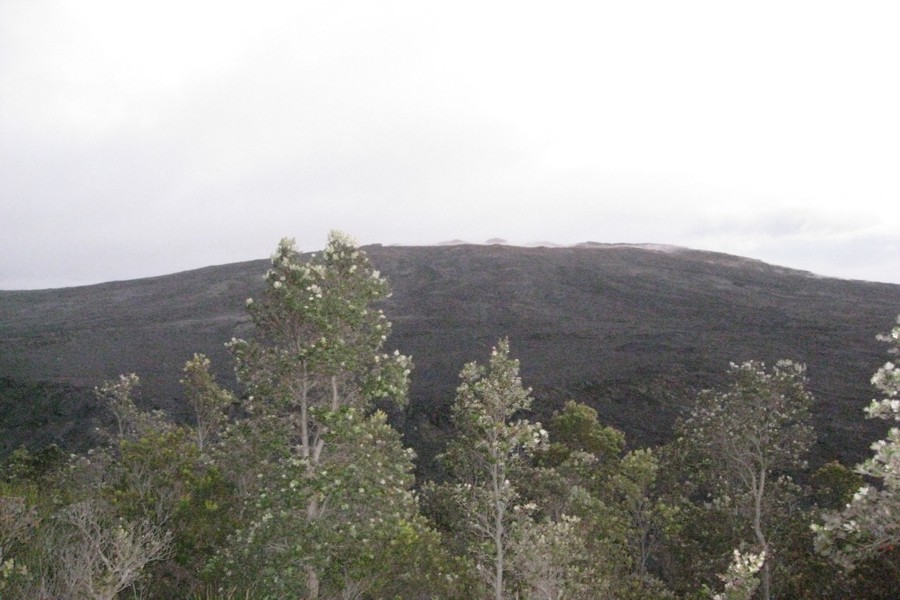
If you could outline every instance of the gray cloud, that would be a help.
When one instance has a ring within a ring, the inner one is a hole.
[[[0,288],[51,287],[151,275],[268,255],[281,236],[294,236],[305,249],[321,246],[330,228],[342,228],[365,242],[429,244],[455,238],[478,241],[497,236],[520,244],[538,240],[667,243],[734,252],[831,275],[900,282],[896,268],[900,186],[893,174],[900,158],[899,84],[881,73],[900,46],[887,20],[816,9],[825,29],[805,28],[807,13],[760,5],[751,15],[687,4],[676,11],[661,1],[650,12],[624,6],[538,10],[516,3],[461,3],[433,8],[416,2],[265,3],[250,10],[242,3],[162,0],[151,9],[103,0],[76,3],[5,2],[0,8],[0,231]],[[835,49],[826,30],[841,31],[848,44]],[[755,43],[761,31],[769,37],[765,48]]]

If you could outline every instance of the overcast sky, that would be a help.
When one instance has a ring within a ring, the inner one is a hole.
[[[457,238],[478,243],[497,236],[515,243],[640,242],[673,244],[738,254],[831,276],[900,283],[900,5],[896,2],[690,1],[495,2],[369,1],[1,0],[0,5],[0,289],[58,287],[163,274],[214,264],[268,257],[281,237],[295,237],[302,250],[320,249],[330,228],[347,231],[362,243],[431,244]]]

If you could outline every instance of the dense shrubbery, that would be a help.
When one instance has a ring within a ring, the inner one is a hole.
[[[129,374],[96,390],[114,420],[101,445],[85,454],[65,455],[54,447],[13,453],[0,472],[0,598],[507,598],[534,599],[791,598],[890,597],[900,533],[898,429],[873,447],[876,455],[857,469],[871,484],[836,462],[810,473],[803,457],[814,436],[808,424],[811,403],[802,367],[784,360],[771,369],[754,362],[732,367],[730,385],[695,398],[671,445],[653,449],[628,448],[623,434],[600,423],[594,410],[571,401],[544,426],[528,419],[532,393],[522,385],[509,343],[502,339],[484,364],[471,363],[463,369],[452,416],[456,433],[441,457],[442,481],[414,482],[414,457],[378,406],[405,404],[412,361],[407,357],[382,351],[391,325],[374,304],[388,296],[388,285],[350,238],[332,233],[326,248],[305,261],[287,239],[277,247],[263,297],[246,301],[258,333],[254,339],[229,342],[242,390],[237,395],[214,382],[208,359],[197,354],[185,366],[182,384],[196,421],[190,426],[175,424],[163,414],[139,411],[134,401],[140,380]],[[900,420],[900,369],[888,362],[872,380],[885,396],[868,408],[869,416]],[[900,323],[888,338],[897,350]]]

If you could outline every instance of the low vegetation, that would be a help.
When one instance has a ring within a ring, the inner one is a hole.
[[[873,445],[874,457],[853,469],[832,462],[812,472],[805,459],[814,435],[809,417],[814,404],[802,365],[786,360],[771,367],[752,361],[733,366],[724,385],[683,401],[691,407],[676,427],[675,441],[657,448],[631,448],[622,433],[601,423],[593,408],[570,401],[543,424],[531,418],[532,393],[522,383],[510,343],[501,338],[486,360],[465,365],[452,409],[453,431],[432,481],[415,481],[416,459],[386,415],[406,404],[412,358],[383,350],[392,326],[377,305],[389,295],[388,284],[351,239],[333,232],[324,250],[304,260],[288,239],[278,244],[262,297],[246,300],[256,335],[228,343],[240,385],[236,391],[218,385],[206,356],[196,355],[183,367],[184,398],[195,416],[191,425],[179,424],[162,412],[141,411],[135,401],[141,385],[137,374],[125,375],[96,389],[110,416],[95,448],[68,456],[53,446],[13,452],[0,471],[0,598],[377,599],[381,598],[608,599],[892,598],[896,592],[900,522],[900,429]],[[869,417],[900,420],[900,370],[890,361],[872,379],[882,396],[867,409]],[[900,347],[900,320],[886,339],[896,353]]]

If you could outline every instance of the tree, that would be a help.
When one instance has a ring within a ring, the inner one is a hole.
[[[283,239],[272,259],[272,268],[265,274],[266,288],[262,302],[247,299],[247,307],[259,333],[257,340],[233,340],[230,347],[235,357],[238,375],[250,394],[264,402],[259,406],[286,413],[296,424],[300,454],[314,462],[321,451],[321,439],[310,412],[314,407],[326,407],[332,410],[352,406],[365,409],[374,399],[387,398],[398,404],[405,403],[411,361],[398,353],[391,355],[380,352],[392,328],[381,310],[373,310],[370,305],[390,296],[387,282],[370,264],[364,252],[346,235],[333,231],[324,250],[305,261],[295,248],[293,240]]]
[[[900,542],[900,427],[891,427],[886,438],[871,445],[875,455],[856,467],[856,473],[880,482],[878,487],[869,484],[861,486],[842,511],[825,513],[823,523],[814,525],[817,549],[848,569],[852,569],[863,560],[883,554],[888,556]],[[867,417],[900,422],[900,368],[890,360],[876,372],[871,381],[881,394],[882,398],[874,399],[866,409]],[[900,316],[889,334],[878,338],[891,344],[890,353],[900,354]]]
[[[28,546],[32,544],[35,530],[39,524],[39,517],[37,511],[23,492],[11,486],[8,490],[6,485],[0,482],[0,599],[4,596],[6,590],[13,588],[29,575],[27,561],[21,556],[27,553]]]
[[[455,483],[442,486],[439,492],[449,496],[468,551],[483,582],[496,600],[502,600],[507,594],[507,581],[516,515],[513,510],[520,495],[512,483],[517,471],[525,467],[529,457],[546,439],[546,433],[539,425],[517,416],[531,407],[532,399],[520,380],[518,361],[509,356],[509,342],[502,339],[492,351],[487,367],[474,363],[466,364],[460,374],[461,381],[452,410],[452,419],[457,433],[441,460]]]
[[[265,481],[255,501],[255,515],[248,525],[236,533],[227,553],[222,556],[220,568],[228,582],[240,590],[252,590],[253,594],[265,597],[309,597],[308,570],[315,570],[320,593],[329,597],[406,597],[415,589],[440,589],[444,566],[437,536],[418,514],[418,506],[412,490],[411,453],[402,447],[399,433],[388,425],[385,414],[379,411],[368,417],[349,407],[319,417],[327,428],[325,447],[318,470],[310,473],[301,459],[282,460],[277,467],[278,476]],[[314,519],[309,518],[308,506],[310,497],[316,498],[318,511]]]
[[[333,232],[323,253],[305,259],[285,240],[278,247],[262,301],[246,302],[260,333],[254,341],[232,340],[237,371],[248,393],[234,412],[239,418],[230,424],[226,413],[236,398],[213,380],[207,358],[196,354],[184,367],[185,397],[196,415],[196,427],[176,425],[159,412],[141,412],[133,399],[140,380],[132,373],[95,390],[115,418],[115,429],[105,436],[105,446],[65,459],[42,500],[29,480],[46,471],[42,461],[21,451],[1,473],[6,481],[0,481],[0,591],[31,597],[111,598],[126,592],[137,597],[170,597],[201,593],[200,568],[223,596],[360,598],[365,597],[419,598],[423,589],[444,598],[456,597],[466,582],[456,561],[444,553],[438,533],[420,516],[412,479],[413,455],[374,403],[386,400],[404,404],[412,362],[398,352],[382,352],[391,324],[371,304],[388,296],[387,284],[348,237]]]
[[[233,394],[216,384],[214,377],[210,371],[210,361],[204,354],[196,354],[184,365],[181,383],[184,387],[186,399],[195,413],[196,423],[195,431],[198,449],[202,454],[211,439],[213,439],[221,429],[226,420],[228,407],[236,401]]]
[[[549,442],[536,455],[536,467],[527,473],[528,485],[522,489],[527,498],[538,505],[538,515],[568,524],[583,550],[569,555],[569,561],[578,563],[582,591],[590,598],[655,598],[666,595],[660,583],[650,572],[649,565],[663,531],[671,520],[671,509],[657,499],[655,491],[659,461],[650,449],[639,449],[625,453],[625,436],[620,432],[599,422],[597,411],[588,406],[571,401],[548,422]]]
[[[18,490],[18,500],[8,506],[20,512],[25,507],[24,522],[29,523],[28,551],[19,555],[26,560],[15,566],[28,567],[31,576],[19,577],[17,593],[21,597],[110,599],[129,588],[135,591],[148,579],[148,569],[172,557],[172,517],[177,513],[186,493],[194,465],[189,445],[180,442],[190,438],[185,430],[165,421],[159,414],[143,413],[136,408],[132,395],[139,382],[135,375],[127,375],[100,387],[96,392],[116,417],[115,431],[106,433],[108,444],[80,456],[72,455],[62,459],[53,448],[32,456],[24,452],[18,453],[6,469],[10,480]],[[6,513],[7,498],[0,500],[0,513]]]
[[[136,428],[141,415],[134,402],[134,394],[139,385],[139,378],[135,373],[120,375],[118,381],[108,381],[94,390],[96,396],[110,411],[115,417],[117,428],[113,434],[121,439],[133,433]]]
[[[674,517],[673,509],[655,496],[654,488],[660,464],[652,449],[636,449],[626,454],[619,464],[619,471],[609,483],[615,499],[610,503],[619,513],[624,524],[624,537],[631,567],[631,575],[637,582],[642,597],[646,597],[650,588],[658,587],[655,579],[650,574],[649,563],[656,551],[664,531],[670,527]]]
[[[242,555],[241,577],[253,579],[253,585],[277,585],[273,592],[319,597],[323,585],[339,594],[373,586],[376,570],[388,568],[363,547],[387,536],[390,529],[412,527],[423,541],[428,535],[416,519],[417,505],[411,493],[411,459],[381,413],[371,413],[375,401],[385,400],[404,405],[412,361],[398,352],[389,355],[382,350],[390,331],[390,322],[371,305],[390,296],[387,283],[350,238],[333,231],[324,250],[305,259],[295,248],[293,240],[282,240],[265,275],[266,289],[260,302],[249,298],[246,304],[259,334],[254,340],[233,340],[229,345],[235,358],[237,375],[249,394],[243,408],[250,415],[225,436],[235,456],[252,448],[251,477],[237,484],[247,493],[247,525],[235,535],[233,548],[222,556],[225,572],[237,573],[228,564]]]
[[[789,474],[804,467],[804,457],[813,440],[813,432],[808,422],[812,396],[805,389],[804,367],[790,361],[779,361],[770,372],[760,363],[753,361],[730,367],[729,375],[732,382],[722,391],[706,391],[700,395],[686,420],[678,426],[678,439],[694,457],[711,509],[734,518],[734,530],[740,539],[730,541],[732,547],[751,541],[757,553],[766,556],[760,571],[760,587],[763,598],[771,598],[772,566],[778,555],[773,543],[773,534],[778,516],[784,512],[786,504],[792,502],[796,489]]]
[[[82,521],[93,516],[95,536],[112,534],[104,529],[116,525],[116,520],[129,531],[148,532],[155,531],[165,535],[166,547],[162,560],[147,561],[148,572],[142,574],[144,592],[152,597],[166,597],[200,586],[199,570],[209,558],[213,548],[228,532],[221,527],[227,520],[220,508],[228,503],[228,488],[208,454],[209,443],[218,433],[209,420],[200,424],[206,430],[201,434],[191,426],[174,424],[160,411],[147,412],[138,410],[133,397],[140,384],[139,378],[132,373],[99,387],[98,394],[117,415],[117,431],[110,436],[110,445],[73,460],[71,481],[66,487],[73,492],[73,505],[82,504],[92,510],[79,512]],[[202,394],[219,398],[227,394],[201,373],[209,365],[196,355],[186,366],[185,392],[189,402],[203,402]],[[66,560],[77,560],[79,546],[73,542],[68,546],[74,550]],[[90,538],[68,535],[68,539],[88,543]],[[127,538],[117,539],[117,545]]]
[[[533,521],[524,517],[515,521],[511,549],[510,564],[517,581],[517,589],[521,590],[522,597],[537,600],[561,600],[565,598],[581,597],[581,592],[587,592],[588,585],[576,557],[583,556],[586,551],[584,541],[578,530],[580,523],[578,518],[564,515],[558,520]]]
[[[397,352],[387,355],[381,351],[392,327],[381,310],[372,310],[372,303],[385,299],[390,295],[387,283],[350,238],[338,232],[331,232],[326,249],[305,261],[296,249],[293,240],[283,239],[272,259],[272,267],[265,275],[266,287],[262,301],[247,299],[247,307],[259,335],[252,341],[233,339],[229,346],[235,359],[237,375],[249,394],[245,408],[260,419],[283,425],[280,429],[282,448],[272,451],[285,452],[304,461],[310,470],[314,470],[321,459],[327,432],[315,413],[349,406],[366,411],[375,399],[389,399],[399,405],[405,404],[411,360]]]
[[[170,532],[146,519],[122,521],[107,507],[95,501],[84,501],[65,507],[55,517],[57,522],[51,537],[54,557],[56,561],[52,587],[56,597],[77,598],[89,598],[93,600],[111,600],[119,593],[135,583],[150,563],[166,558],[170,550]]]
[[[28,567],[35,567],[39,533],[49,511],[44,508],[49,494],[45,481],[50,473],[63,461],[65,456],[55,444],[31,454],[24,446],[15,450],[0,468],[0,597],[25,597],[30,594],[24,593],[33,574]]]

